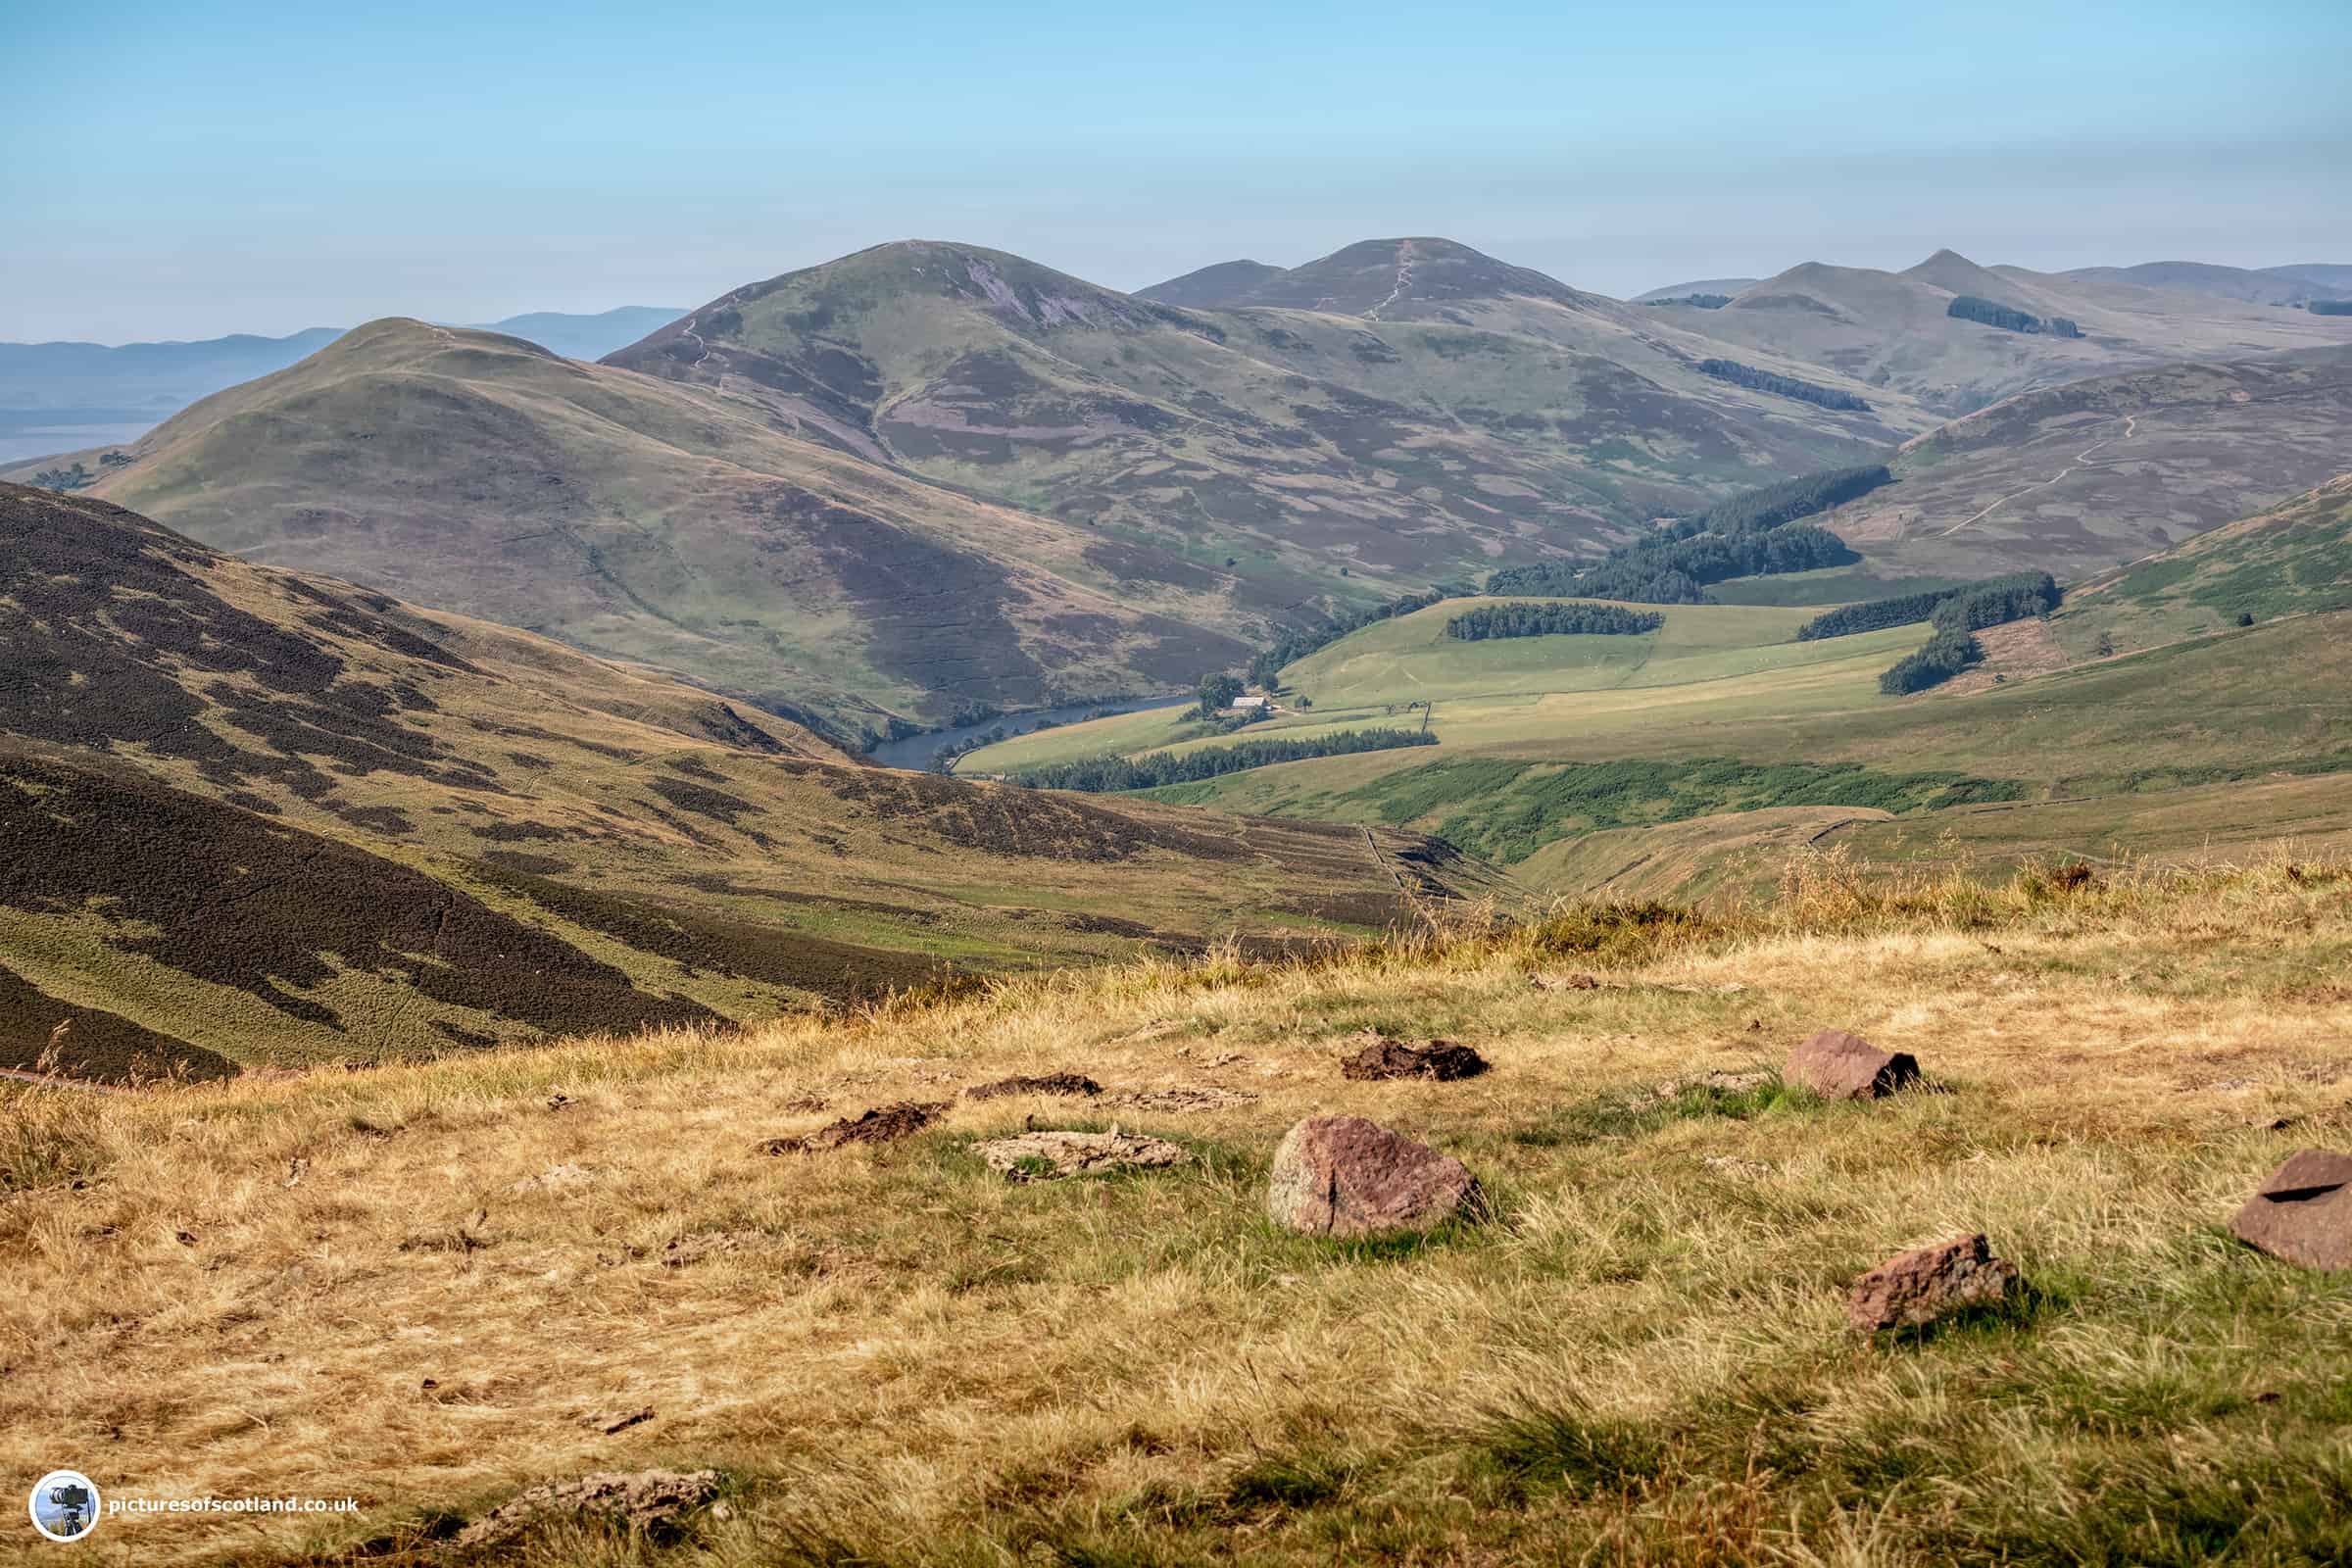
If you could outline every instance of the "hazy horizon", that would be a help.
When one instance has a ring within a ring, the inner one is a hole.
[[[657,300],[689,309],[735,286],[905,236],[987,244],[1123,290],[1241,256],[1290,267],[1363,238],[1438,233],[1586,288],[1623,297],[1687,279],[1770,274],[1806,260],[1898,270],[1946,246],[1983,263],[2048,270],[2177,259],[2247,267],[2352,261],[2352,129],[2334,74],[2352,34],[2344,8],[2294,0],[2240,8],[1938,6],[1863,19],[1831,4],[1760,10],[1706,4],[1594,18],[1514,2],[1459,10],[1438,30],[1406,9],[1197,7],[1183,31],[1070,5],[1030,9],[1023,24],[929,3],[859,17],[717,4],[673,37],[612,8],[586,8],[558,28],[429,0],[378,21],[200,0],[177,9],[135,4],[98,39],[63,5],[37,5],[19,21],[10,79],[20,99],[0,194],[29,244],[0,256],[0,339],[111,342],[289,332],[397,314],[464,321]]]

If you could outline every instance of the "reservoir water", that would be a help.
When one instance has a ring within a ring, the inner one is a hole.
[[[1001,716],[969,725],[881,743],[868,755],[871,760],[887,766],[918,770],[925,769],[939,753],[1000,728],[1008,736],[1025,733],[1041,721],[1063,724],[1098,715],[1118,714],[1185,705],[1196,700],[1188,695],[1156,698],[1089,702]]]

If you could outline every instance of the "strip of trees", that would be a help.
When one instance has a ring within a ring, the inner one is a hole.
[[[1515,603],[1481,607],[1446,620],[1444,634],[1452,639],[1473,641],[1551,635],[1636,635],[1656,630],[1664,624],[1663,614],[1653,612],[1635,612],[1617,605]]]
[[[29,482],[32,486],[62,493],[81,488],[95,482],[99,475],[92,472],[81,462],[75,462],[71,468],[56,467],[35,471]]]
[[[1988,604],[2015,602],[2031,606],[2009,619],[2045,612],[2059,602],[2060,593],[2053,578],[2046,572],[2022,572],[1973,582],[1946,589],[1888,598],[1841,607],[1822,613],[1800,627],[1796,635],[1800,642],[1851,635],[1929,620],[1946,604],[1956,599],[1982,600]],[[1984,612],[1981,606],[1968,612],[1973,614]],[[1979,625],[1997,623],[1978,620]]]
[[[2061,593],[2048,573],[2019,573],[1974,585],[1944,599],[1928,619],[1936,632],[1925,647],[1901,661],[1881,675],[1882,693],[1901,696],[1938,685],[1982,659],[1983,651],[1974,631],[2047,612],[2058,605]]]
[[[1706,585],[1738,577],[1778,574],[1850,564],[1859,559],[1834,534],[1820,527],[1791,525],[1891,482],[1891,473],[1883,464],[1820,471],[1732,497],[1696,514],[1671,522],[1587,565],[1559,562],[1503,569],[1491,576],[1487,591],[1497,596],[1583,597],[1654,604],[1700,604],[1713,602]]]
[[[1713,293],[1695,292],[1689,295],[1671,298],[1651,300],[1644,303],[1652,307],[1685,306],[1710,310],[1721,309],[1731,304],[1732,296]]]
[[[1698,369],[1714,378],[1838,411],[1869,412],[1871,405],[1857,395],[1722,359],[1709,359],[1699,362]]]
[[[1053,764],[1010,776],[1012,782],[1031,788],[1099,792],[1131,791],[1202,780],[1256,767],[1313,758],[1438,744],[1433,732],[1375,727],[1295,739],[1267,738],[1178,754],[1154,753],[1132,759],[1108,755]]]
[[[2062,338],[2079,338],[2083,335],[2075,321],[2063,317],[2042,318],[1979,297],[1956,296],[1947,307],[1947,317],[1975,321],[2006,330],[2030,334],[2045,333]]]

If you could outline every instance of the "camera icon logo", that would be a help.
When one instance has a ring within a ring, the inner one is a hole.
[[[42,1477],[33,1487],[29,1500],[29,1513],[36,1530],[49,1541],[68,1543],[83,1539],[94,1529],[100,1514],[100,1492],[87,1477],[70,1470],[57,1470]]]

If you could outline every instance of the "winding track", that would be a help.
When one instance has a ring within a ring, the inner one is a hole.
[[[2125,416],[2126,430],[2122,436],[2105,438],[2092,444],[2077,455],[2076,460],[2050,478],[1999,498],[1976,514],[1942,532],[1938,537],[1949,537],[1978,522],[2005,504],[2036,490],[2054,485],[2079,468],[2110,466],[2116,459],[2100,464],[2090,463],[2091,456],[2101,448],[2115,441],[2132,439],[2135,434],[2136,416]]]

